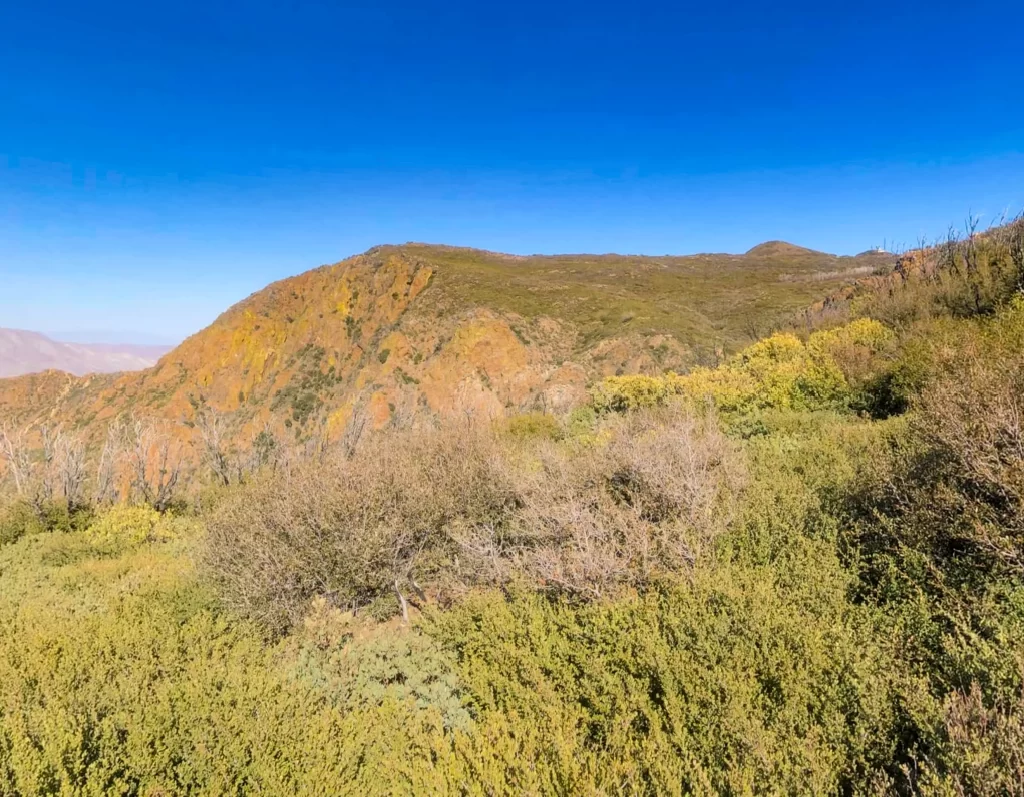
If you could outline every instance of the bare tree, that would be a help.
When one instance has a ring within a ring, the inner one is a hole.
[[[960,260],[960,233],[951,224],[947,231],[946,240],[939,245],[940,263],[943,268],[957,277],[961,277]]]
[[[28,489],[31,472],[31,462],[30,451],[26,441],[26,429],[13,429],[5,423],[0,429],[0,457],[5,461],[15,483],[15,488],[18,495],[24,497]]]
[[[226,423],[222,414],[201,401],[196,406],[194,418],[194,427],[198,434],[203,462],[209,467],[217,482],[225,486],[232,482],[232,470],[240,470],[239,466],[233,469],[226,441]]]
[[[86,449],[81,436],[58,427],[52,434],[52,447],[50,453],[50,473],[51,497],[58,497],[64,500],[70,509],[80,508],[85,503]]]
[[[38,509],[41,509],[44,501],[52,498],[56,494],[55,479],[55,469],[53,465],[56,455],[56,450],[60,433],[60,427],[51,427],[45,423],[39,426],[40,437],[42,442],[41,451],[41,458],[37,464],[38,481],[35,500]]]
[[[38,429],[41,445],[38,457],[33,457],[33,451],[28,442],[29,428],[13,430],[5,426],[0,431],[0,457],[6,462],[14,480],[17,494],[30,503],[41,516],[48,502],[64,501],[70,510],[80,507],[84,502],[85,466],[86,459],[84,443],[79,435],[67,431],[61,427],[43,424]]]
[[[122,421],[118,420],[110,424],[96,464],[96,476],[93,497],[95,502],[100,504],[113,502],[118,498],[119,494],[118,476],[125,457],[125,426]]]
[[[980,313],[981,309],[981,281],[979,255],[977,240],[977,231],[979,220],[971,213],[965,223],[965,236],[961,245],[961,249],[967,278],[971,288],[975,312]]]
[[[752,342],[756,342],[762,338],[764,329],[763,325],[755,316],[751,315],[744,320],[742,326],[742,330],[745,336]]]
[[[346,459],[351,459],[354,455],[360,440],[364,433],[367,420],[367,414],[361,407],[353,412],[353,414],[345,428],[340,442],[342,451]]]
[[[237,470],[237,481],[243,481],[249,476],[265,468],[276,470],[279,464],[281,455],[279,441],[271,429],[269,423],[265,423],[262,429],[253,433],[246,458],[238,457]]]
[[[163,512],[169,508],[180,476],[182,464],[180,454],[174,447],[169,437],[156,431],[152,424],[133,417],[126,425],[126,440],[131,476],[131,486],[137,496],[158,511]]]

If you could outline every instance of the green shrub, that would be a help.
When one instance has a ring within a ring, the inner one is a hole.
[[[697,368],[685,375],[670,373],[657,377],[637,375],[606,378],[592,389],[592,404],[598,412],[620,412],[663,405],[681,396],[692,405],[700,406],[709,402],[725,415],[746,414],[773,409],[815,410],[846,407],[853,403],[857,391],[876,377],[878,353],[890,344],[893,335],[876,320],[860,319],[841,327],[811,335],[806,345],[792,334],[777,334],[753,344],[717,368]]]
[[[270,647],[253,627],[224,618],[206,588],[197,583],[182,544],[137,547],[113,557],[95,552],[82,534],[36,536],[0,549],[0,569],[4,582],[0,604],[0,793],[15,795],[56,794],[124,794],[255,793],[316,795],[445,793],[465,781],[438,711],[388,694],[381,700],[354,701],[340,710],[330,695],[293,677],[298,663],[289,647]],[[413,647],[401,665],[412,677],[418,648]]]
[[[1017,302],[993,319],[979,326],[959,322],[958,335],[936,343],[927,355],[917,357],[928,363],[926,379],[910,403],[914,410],[908,438],[893,441],[887,460],[878,461],[874,478],[865,488],[875,509],[889,519],[889,532],[896,535],[895,540],[944,563],[987,570],[995,565],[1024,573],[1024,435],[1020,420],[1024,415],[1024,302]]]
[[[0,505],[0,545],[14,542],[26,535],[49,532],[58,533],[68,533],[80,530],[89,524],[93,516],[93,508],[86,506],[71,508],[63,501],[42,501],[35,505],[19,498]]]
[[[30,505],[23,501],[15,500],[0,505],[0,546],[16,542],[25,535],[37,533],[45,531],[45,527],[38,515]]]
[[[583,442],[593,440],[598,418],[595,408],[590,405],[583,405],[573,409],[565,420],[565,433],[567,437]]]
[[[581,608],[520,594],[508,601],[496,595],[482,595],[435,619],[429,631],[457,652],[462,678],[476,699],[479,733],[509,734],[530,753],[520,760],[502,761],[506,775],[525,784],[537,776],[541,792],[682,794],[769,791],[824,794],[862,787],[889,761],[894,727],[888,682],[891,663],[870,638],[870,627],[845,603],[844,575],[834,562],[807,584],[776,585],[771,573],[739,566],[699,568],[686,584],[667,584],[641,598]],[[480,752],[493,757],[501,744]]]
[[[523,440],[536,439],[542,439],[559,440],[563,435],[563,429],[557,418],[549,414],[537,412],[532,412],[513,415],[504,421],[504,431],[512,437]]]
[[[434,640],[414,630],[400,630],[393,625],[377,626],[356,620],[350,612],[342,612],[318,598],[296,634],[299,643],[293,673],[303,682],[328,696],[342,710],[377,708],[388,702],[410,702],[418,708],[438,711],[448,729],[468,729],[470,717],[464,703],[464,690],[455,671],[455,662]]]

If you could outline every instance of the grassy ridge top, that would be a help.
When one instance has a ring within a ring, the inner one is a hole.
[[[437,266],[436,282],[455,306],[483,306],[528,317],[546,316],[573,323],[581,332],[583,345],[625,334],[669,333],[687,347],[731,350],[757,336],[756,332],[851,280],[853,274],[891,267],[893,258],[885,253],[866,253],[853,257],[840,257],[779,242],[768,242],[742,255],[704,254],[685,256],[591,255],[514,256],[471,249],[419,244],[380,248],[372,251],[401,253]]]

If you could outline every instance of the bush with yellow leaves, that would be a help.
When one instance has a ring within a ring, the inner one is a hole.
[[[845,326],[812,334],[806,344],[793,334],[780,333],[755,343],[716,368],[697,368],[685,376],[669,372],[661,377],[641,375],[608,377],[592,390],[592,403],[598,412],[620,412],[663,405],[679,398],[693,404],[711,403],[722,413],[745,413],[771,409],[815,410],[841,407],[850,403],[857,389],[870,379],[879,353],[893,337],[892,332],[874,319],[860,319]]]
[[[128,549],[148,541],[166,541],[178,536],[178,528],[183,522],[171,515],[163,515],[147,505],[122,505],[115,505],[100,513],[86,529],[84,533],[88,540],[96,547],[117,551]]]

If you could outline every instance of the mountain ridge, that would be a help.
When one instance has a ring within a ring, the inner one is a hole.
[[[231,436],[243,442],[265,427],[298,441],[319,435],[335,439],[355,424],[378,428],[427,415],[475,414],[489,416],[530,409],[564,411],[585,398],[588,383],[609,374],[684,370],[738,348],[756,334],[755,326],[799,310],[847,283],[850,262],[879,268],[886,260],[874,255],[844,258],[794,247],[781,253],[682,256],[574,255],[517,256],[442,245],[388,245],[272,283],[238,302],[147,369],[135,373],[65,379],[41,374],[30,380],[0,380],[0,407],[16,422],[31,423],[42,418],[75,425],[97,440],[110,420],[127,413],[159,418],[179,436],[200,403],[230,418]]]

